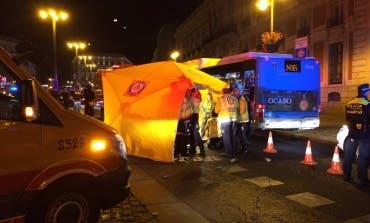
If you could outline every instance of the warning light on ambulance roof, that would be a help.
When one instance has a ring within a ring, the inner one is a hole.
[[[18,91],[18,87],[14,85],[10,87],[9,91],[13,92],[17,92]]]
[[[121,65],[117,64],[119,65],[112,65],[111,69],[112,68],[113,69],[117,69],[121,68]]]

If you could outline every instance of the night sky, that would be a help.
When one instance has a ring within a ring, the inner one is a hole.
[[[135,0],[131,1],[125,0],[62,0],[58,1],[16,0],[0,0],[1,9],[0,34],[19,38],[29,43],[24,48],[30,48],[34,51],[33,60],[40,68],[40,79],[44,78],[53,72],[52,31],[52,24],[50,20],[42,20],[37,16],[38,9],[50,7],[63,9],[71,15],[67,22],[57,22],[57,60],[59,77],[71,77],[71,62],[74,56],[74,50],[67,49],[66,42],[72,40],[82,40],[92,44],[82,52],[117,53],[123,54],[136,65],[150,62],[154,52],[158,31],[165,24],[179,25],[203,0]],[[112,22],[114,18],[118,19],[117,23]]]

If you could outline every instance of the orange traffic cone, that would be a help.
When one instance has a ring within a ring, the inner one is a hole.
[[[326,171],[329,173],[335,175],[343,175],[343,171],[341,167],[339,154],[339,150],[337,146],[335,146],[334,152],[332,160],[331,167]]]
[[[269,153],[277,153],[277,151],[274,147],[273,142],[272,133],[270,130],[267,144],[267,147],[264,149],[263,150],[264,152]]]
[[[318,163],[314,161],[312,156],[311,145],[310,140],[308,140],[305,154],[305,157],[303,161],[300,162],[303,164],[308,165],[313,166],[311,165],[315,165]]]

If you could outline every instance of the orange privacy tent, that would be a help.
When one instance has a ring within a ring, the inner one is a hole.
[[[105,115],[105,122],[116,128],[123,137],[125,141],[128,154],[151,159],[158,161],[170,162],[174,162],[173,151],[179,114],[184,97],[186,89],[191,88],[194,84],[200,89],[209,89],[216,92],[220,92],[226,83],[196,69],[183,64],[170,61],[164,61],[115,70],[106,70],[102,71],[102,77],[104,93]]]

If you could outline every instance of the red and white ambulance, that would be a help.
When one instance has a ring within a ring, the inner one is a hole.
[[[4,50],[0,48],[0,223],[43,222],[96,222],[99,217],[99,210],[111,207],[127,198],[130,191],[128,180],[131,172],[127,162],[125,145],[121,136],[111,127],[96,119],[65,109],[23,69],[15,63],[11,56]]]

